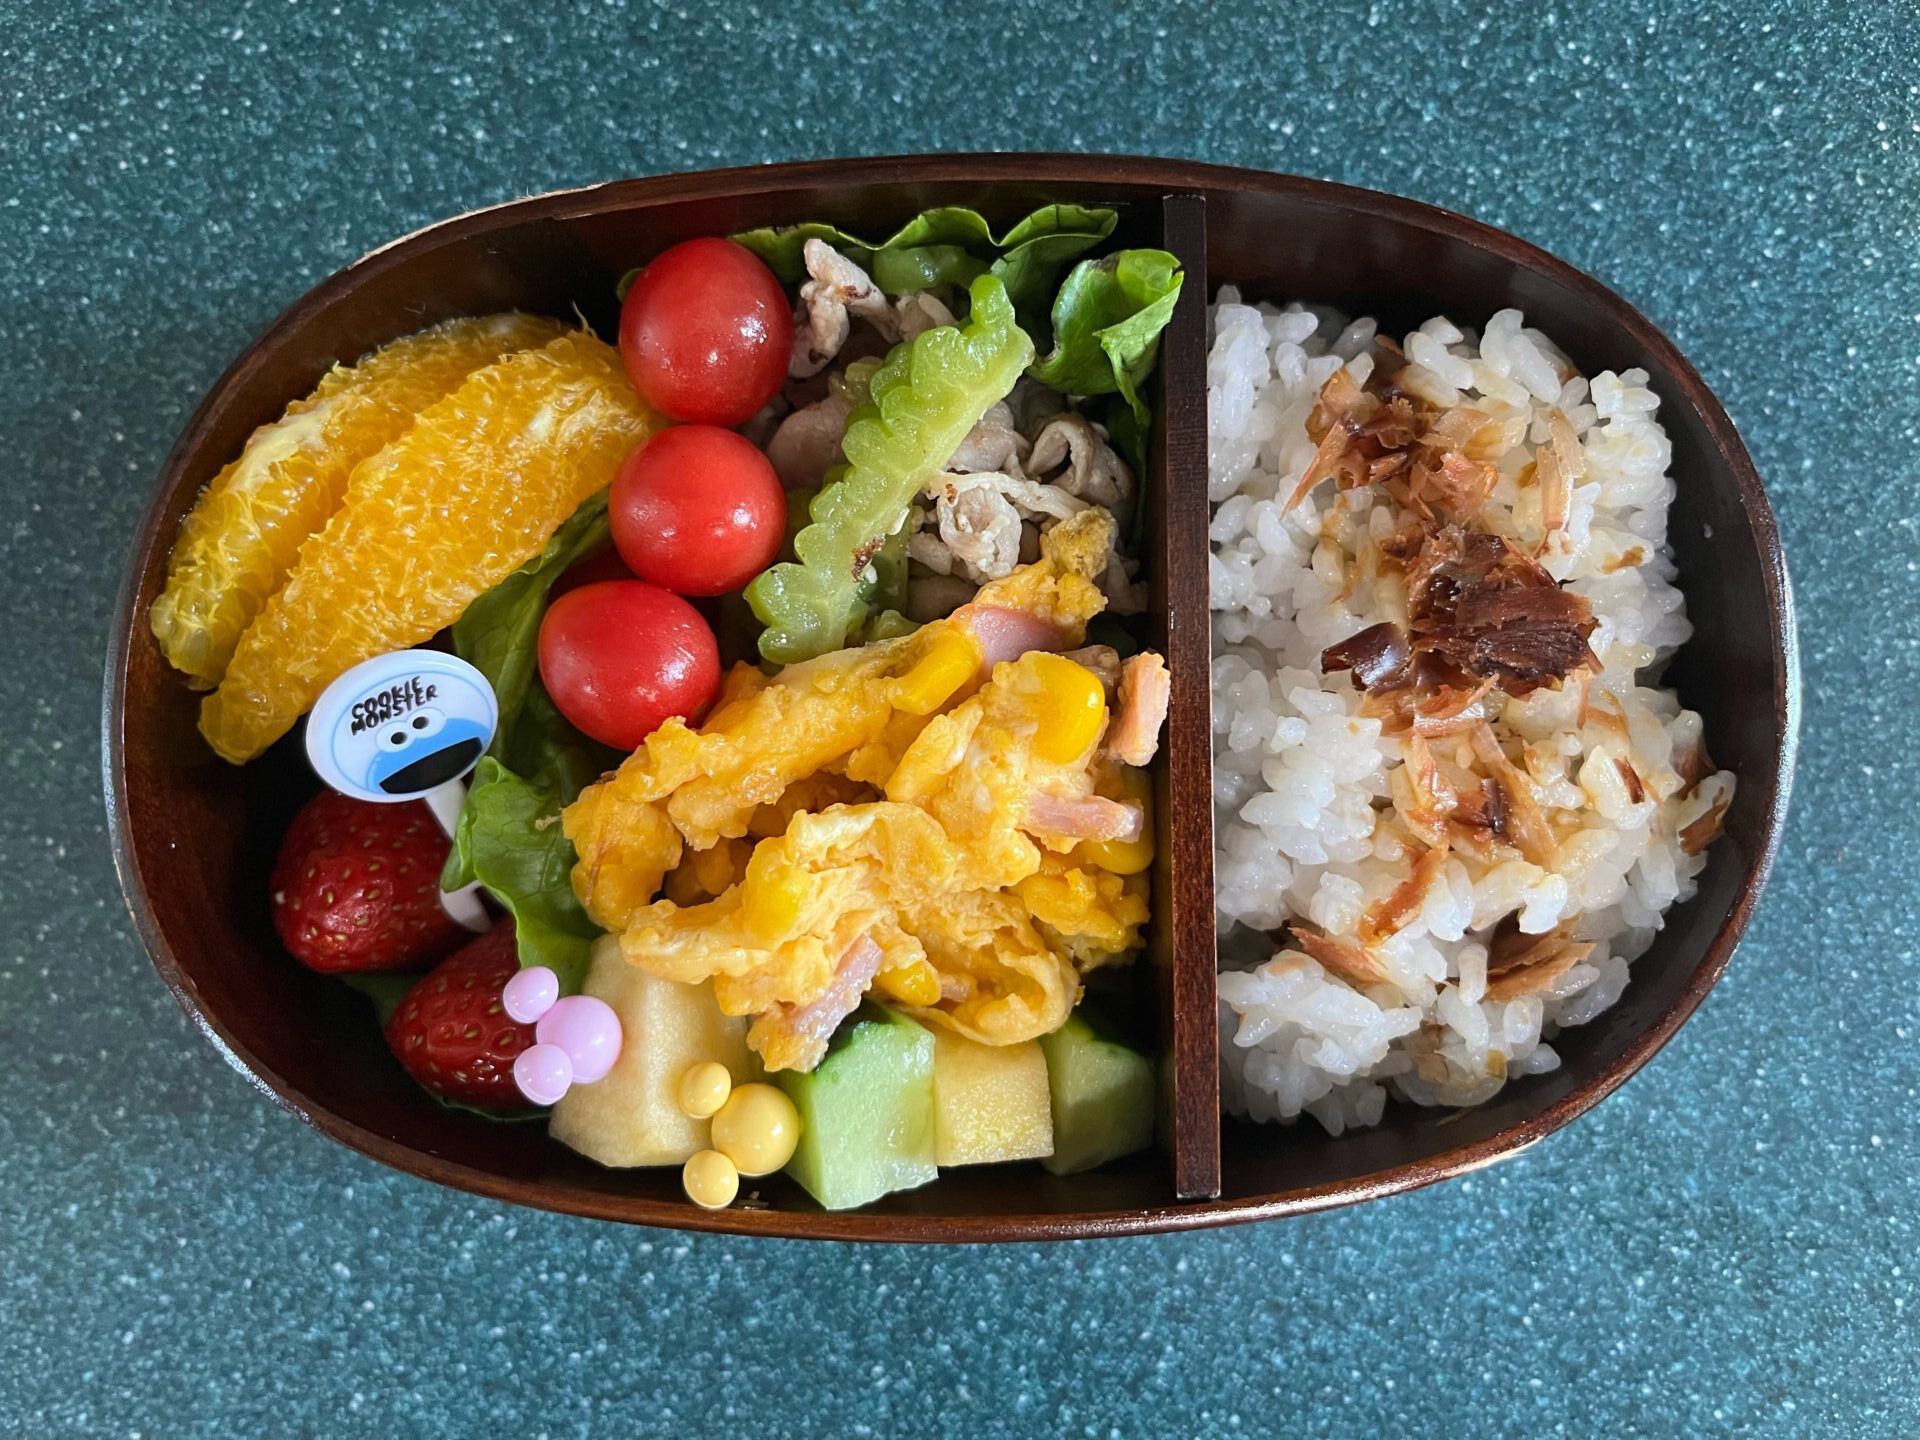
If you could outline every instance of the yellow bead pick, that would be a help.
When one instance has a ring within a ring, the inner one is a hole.
[[[752,1177],[767,1175],[786,1165],[798,1145],[801,1123],[797,1110],[783,1090],[759,1082],[736,1087],[712,1120],[712,1144],[736,1166],[740,1174]]]
[[[698,1152],[688,1159],[683,1169],[683,1189],[695,1204],[709,1210],[724,1208],[732,1202],[738,1193],[740,1174],[734,1163],[724,1154],[712,1149]]]
[[[676,1093],[677,1103],[684,1114],[697,1119],[712,1117],[726,1102],[733,1088],[731,1075],[725,1066],[716,1061],[693,1063],[682,1075]]]

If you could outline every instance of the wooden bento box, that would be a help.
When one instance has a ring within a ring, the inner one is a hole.
[[[621,181],[517,201],[446,220],[374,251],[305,294],[233,363],[200,405],[168,458],[131,549],[114,623],[103,714],[107,802],[120,874],[138,929],[164,981],[225,1057],[280,1103],[330,1137],[404,1171],[479,1194],[579,1215],[679,1228],[850,1240],[985,1241],[1088,1237],[1178,1229],[1301,1213],[1413,1188],[1509,1156],[1583,1113],[1644,1065],[1701,1003],[1744,932],[1778,842],[1793,765],[1798,683],[1788,582],[1773,516],[1734,426],[1694,369],[1642,315],[1597,282],[1512,235],[1419,203],[1308,179],[1157,159],[999,154],[830,161]],[[1056,1178],[1032,1163],[961,1170],[854,1212],[825,1213],[783,1175],[755,1182],[762,1204],[707,1212],[686,1201],[675,1169],[604,1170],[528,1126],[498,1125],[436,1106],[392,1062],[358,995],[285,959],[263,901],[277,837],[315,782],[288,742],[242,773],[213,757],[194,729],[196,698],[165,665],[145,624],[179,520],[220,464],[333,364],[444,318],[511,308],[584,318],[605,336],[616,328],[615,277],[680,239],[820,218],[878,234],[932,204],[967,205],[1000,222],[1052,200],[1111,205],[1121,213],[1116,242],[1171,250],[1187,277],[1156,371],[1143,559],[1153,598],[1147,627],[1174,677],[1167,735],[1156,762],[1158,844],[1151,930],[1164,1101],[1160,1148],[1085,1174]],[[1393,1104],[1378,1128],[1332,1140],[1315,1125],[1257,1126],[1220,1118],[1213,879],[1206,393],[1207,305],[1224,282],[1251,298],[1313,297],[1404,329],[1441,310],[1473,324],[1510,305],[1553,334],[1583,369],[1642,367],[1652,376],[1680,484],[1670,530],[1695,630],[1671,677],[1704,719],[1709,749],[1740,781],[1696,896],[1674,910],[1621,1002],[1592,1023],[1560,1034],[1561,1068],[1508,1086],[1481,1108],[1454,1112]]]

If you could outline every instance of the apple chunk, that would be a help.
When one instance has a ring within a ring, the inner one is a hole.
[[[1045,1058],[1037,1042],[992,1047],[935,1027],[934,1042],[935,1159],[943,1167],[1039,1158],[1049,1156],[1054,1149],[1050,1096]]]
[[[677,1102],[677,1084],[689,1065],[710,1060],[726,1065],[736,1084],[760,1078],[760,1066],[745,1045],[746,1020],[721,1014],[709,984],[687,985],[654,977],[621,958],[617,937],[606,936],[595,945],[582,992],[604,1000],[618,1014],[622,1029],[622,1051],[611,1072],[598,1082],[573,1086],[552,1109],[549,1133],[585,1156],[611,1167],[677,1165],[709,1145],[710,1121],[684,1115]]]

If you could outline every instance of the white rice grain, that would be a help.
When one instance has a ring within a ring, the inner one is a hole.
[[[1497,732],[1528,743],[1536,796],[1561,841],[1549,869],[1513,855],[1485,865],[1454,854],[1411,918],[1371,950],[1387,978],[1362,990],[1294,948],[1274,951],[1271,933],[1302,918],[1332,936],[1352,936],[1367,911],[1405,878],[1412,848],[1393,820],[1392,793],[1405,748],[1362,709],[1348,674],[1322,675],[1319,652],[1374,622],[1406,620],[1398,576],[1355,579],[1359,554],[1407,520],[1383,493],[1322,486],[1289,511],[1285,506],[1316,448],[1305,427],[1322,385],[1343,365],[1362,384],[1378,362],[1375,322],[1314,306],[1246,306],[1229,286],[1218,294],[1208,366],[1216,818],[1223,1092],[1229,1110],[1265,1122],[1311,1115],[1331,1134],[1378,1123],[1390,1097],[1431,1105],[1478,1104],[1511,1080],[1558,1068],[1552,1036],[1613,1006],[1670,906],[1692,894],[1705,857],[1682,849],[1679,831],[1730,795],[1734,777],[1722,771],[1687,789],[1675,769],[1700,740],[1700,719],[1652,681],[1690,631],[1666,537],[1671,451],[1644,371],[1581,376],[1554,343],[1511,309],[1494,314],[1478,336],[1439,316],[1403,338],[1402,384],[1438,405],[1469,404],[1487,413],[1509,443],[1481,524],[1519,539],[1541,535],[1540,493],[1525,473],[1557,407],[1579,441],[1585,470],[1569,493],[1566,525],[1541,556],[1550,573],[1589,601],[1598,624],[1591,643],[1603,666],[1590,691],[1624,716],[1626,733],[1584,715],[1574,686],[1490,702]],[[1538,994],[1490,1000],[1488,941],[1508,916],[1528,936],[1561,930],[1595,948]],[[1620,763],[1638,775],[1644,797],[1634,800]]]

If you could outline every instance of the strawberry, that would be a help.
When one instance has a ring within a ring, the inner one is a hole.
[[[303,965],[327,973],[385,971],[423,967],[449,953],[471,935],[443,911],[437,882],[450,845],[424,803],[377,804],[323,790],[302,808],[284,837],[271,881],[273,922],[284,945]]]
[[[411,989],[384,1028],[389,1047],[411,1076],[430,1092],[444,1099],[502,1110],[535,1108],[520,1094],[513,1076],[514,1059],[535,1042],[535,1025],[516,1022],[504,1012],[502,989],[519,968],[513,920],[508,918],[443,961]]]

